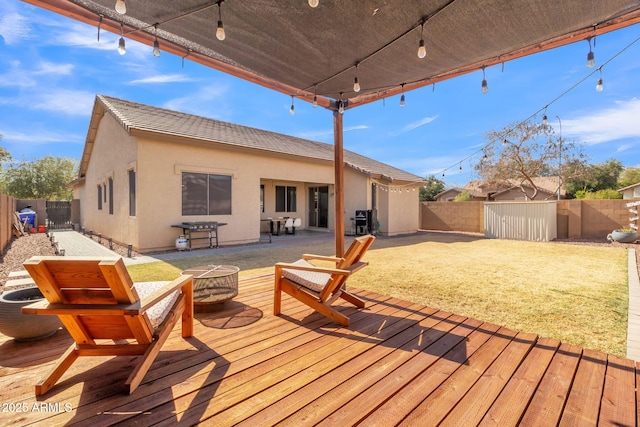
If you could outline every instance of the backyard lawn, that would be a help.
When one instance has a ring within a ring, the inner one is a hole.
[[[409,237],[378,238],[364,258],[371,264],[349,280],[349,285],[423,304],[521,331],[536,333],[541,336],[625,357],[626,343],[628,295],[626,249],[607,247],[486,239],[481,237],[447,234],[420,233]],[[129,266],[134,281],[167,280],[175,277],[185,268],[203,264],[232,264],[240,267],[242,277],[273,271],[273,263],[280,261],[296,261],[303,252],[330,255],[334,252],[334,243],[318,244],[274,249],[263,246],[239,253],[204,258],[196,257],[174,261]]]

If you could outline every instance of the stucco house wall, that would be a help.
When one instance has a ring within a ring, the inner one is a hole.
[[[170,225],[194,221],[216,221],[227,224],[219,228],[218,237],[222,245],[258,242],[264,219],[271,217],[301,217],[303,229],[308,227],[309,211],[309,189],[315,187],[328,188],[327,231],[334,230],[335,205],[334,184],[333,147],[329,145],[194,116],[98,95],[96,99],[78,177],[73,184],[75,197],[81,200],[81,226],[125,244],[130,244],[139,252],[172,249],[181,230]],[[345,232],[352,229],[352,218],[359,209],[372,210],[374,183],[384,181],[389,188],[405,187],[412,182],[417,188],[424,179],[354,153],[345,151]],[[220,215],[182,215],[182,177],[183,173],[200,173],[228,176],[231,182],[231,213]],[[418,230],[417,203],[420,195],[416,190],[396,195],[392,204],[381,202],[385,217],[379,232],[390,235]],[[294,187],[296,194],[295,211],[276,212],[276,186]],[[135,215],[130,215],[129,204],[130,196],[129,171],[135,172]],[[102,209],[98,208],[98,185],[102,188]],[[209,245],[207,240],[193,241],[193,247]],[[109,180],[113,182],[113,198],[110,203]],[[261,185],[263,190],[263,212],[261,208]]]

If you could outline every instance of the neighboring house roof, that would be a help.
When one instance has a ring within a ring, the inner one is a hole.
[[[84,177],[97,131],[99,120],[105,112],[110,113],[124,128],[128,133],[133,135],[137,132],[149,132],[165,136],[175,136],[180,138],[214,143],[273,153],[330,161],[334,160],[334,145],[225,122],[101,95],[97,94],[79,172],[79,178]],[[425,181],[424,178],[344,149],[344,161],[345,165],[375,178],[384,179],[388,181],[419,182]]]
[[[443,196],[444,195],[449,192],[454,192],[457,194],[461,193],[462,191],[462,189],[455,187],[454,188],[450,188],[443,191],[435,195],[435,197],[436,199]]]
[[[505,184],[498,184],[492,185],[484,181],[471,181],[464,185],[462,189],[456,187],[448,189],[436,195],[436,198],[440,197],[446,193],[451,191],[459,193],[466,191],[473,197],[478,198],[488,198],[489,195],[496,196],[514,189],[519,189],[518,180],[510,180]],[[539,191],[550,195],[557,194],[556,191],[558,183],[558,176],[552,176],[550,177],[535,177],[532,179]],[[522,184],[526,188],[532,188],[527,181]],[[566,191],[561,188],[561,196],[566,195]]]
[[[638,183],[627,186],[623,188],[618,189],[617,191],[619,192],[623,192],[627,190],[635,188],[640,186],[640,182],[638,182]]]

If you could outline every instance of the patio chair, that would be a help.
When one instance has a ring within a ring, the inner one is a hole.
[[[177,322],[181,318],[182,337],[191,337],[193,330],[193,301],[192,276],[186,275],[169,282],[155,282],[133,283],[121,258],[69,257],[32,257],[23,264],[46,299],[22,308],[24,314],[57,315],[75,342],[66,350],[57,363],[35,387],[35,394],[40,395],[48,391],[79,356],[141,356],[126,382],[129,395],[137,388]]]
[[[302,222],[301,223],[301,218],[288,218],[285,224],[285,230],[286,234],[294,234],[294,236],[296,232],[296,228],[301,226]]]
[[[331,305],[336,299],[341,298],[360,308],[364,308],[365,304],[363,300],[348,292],[345,285],[349,276],[369,264],[361,260],[364,255],[375,239],[373,235],[365,235],[355,239],[342,258],[337,257],[306,254],[299,260],[293,263],[275,263],[274,315],[279,315],[281,311],[281,292],[285,292],[327,317],[344,326],[349,326],[349,318],[335,309]],[[315,260],[335,262],[335,268],[315,266],[308,261]]]

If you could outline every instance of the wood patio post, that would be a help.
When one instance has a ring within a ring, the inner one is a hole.
[[[334,123],[334,164],[335,178],[334,189],[335,221],[335,234],[336,256],[341,257],[344,255],[344,164],[343,141],[343,118],[341,112],[333,111]]]

